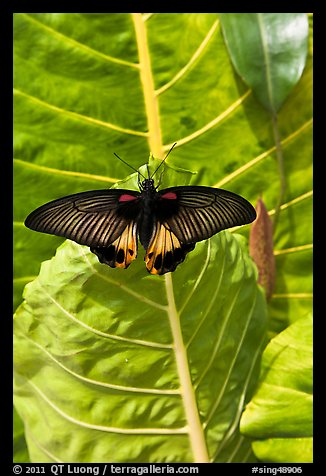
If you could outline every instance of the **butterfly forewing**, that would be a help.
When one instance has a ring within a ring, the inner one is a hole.
[[[256,216],[255,210],[249,202],[240,196],[228,191],[209,187],[195,186],[172,187],[157,192],[153,181],[150,177],[141,183],[140,191],[116,189],[89,191],[67,196],[48,203],[33,211],[26,219],[25,225],[33,230],[65,237],[83,245],[87,245],[98,257],[100,262],[113,267],[127,268],[137,255],[137,243],[138,237],[146,250],[145,261],[147,270],[152,274],[162,274],[173,271],[185,258],[187,253],[194,249],[196,243],[208,238],[224,229],[252,222]]]
[[[225,190],[199,186],[182,186],[180,187],[174,187],[160,191],[161,200],[160,207],[157,207],[157,218],[163,222],[166,222],[173,232],[182,243],[194,243],[208,238],[222,230],[235,226],[243,225],[252,222],[256,216],[255,208],[246,200],[241,196]]]
[[[95,247],[103,247],[108,246],[116,240],[124,231],[131,221],[136,221],[140,211],[138,200],[140,193],[136,191],[114,189],[109,190],[99,190],[84,192],[64,197],[45,204],[32,212],[25,221],[25,225],[32,230],[64,237],[75,241],[80,244]],[[124,197],[129,197],[129,199],[124,199]]]

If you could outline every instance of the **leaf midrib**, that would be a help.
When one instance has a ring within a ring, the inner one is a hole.
[[[264,71],[266,80],[267,90],[267,96],[268,94],[270,108],[273,110],[274,108],[273,103],[274,105],[273,85],[272,83],[271,68],[268,45],[266,39],[266,32],[264,23],[264,19],[263,17],[264,13],[257,13],[257,17],[259,30],[261,35],[261,43],[264,60],[264,64],[265,66]]]
[[[203,427],[201,423],[196,399],[195,390],[192,383],[187,353],[184,343],[180,323],[180,316],[177,310],[174,298],[173,285],[171,273],[165,274],[165,286],[168,305],[168,314],[173,340],[173,346],[180,385],[182,398],[186,419],[188,423],[188,433],[193,456],[194,462],[209,462],[209,457]],[[136,34],[136,38],[139,56],[140,72],[141,85],[143,89],[145,108],[147,117],[149,146],[152,153],[155,157],[162,160],[164,157],[164,147],[162,141],[162,134],[160,122],[158,98],[155,92],[148,45],[146,28],[141,14],[135,12],[132,17]]]

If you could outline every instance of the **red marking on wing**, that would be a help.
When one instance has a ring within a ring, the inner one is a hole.
[[[126,202],[130,201],[135,200],[139,197],[127,194],[124,194],[120,196],[118,200],[120,202]]]
[[[172,192],[168,192],[166,193],[162,195],[161,194],[161,198],[166,199],[173,200],[177,199],[177,197],[176,193]]]

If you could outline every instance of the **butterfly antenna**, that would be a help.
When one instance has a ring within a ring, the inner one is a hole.
[[[114,152],[114,155],[122,162],[133,170],[140,175],[145,179],[147,178],[135,168],[129,164],[120,157]]]
[[[157,171],[165,161],[174,147],[175,147],[177,143],[174,143],[168,152],[165,157],[161,162],[150,178],[152,179],[154,175],[155,175]]]

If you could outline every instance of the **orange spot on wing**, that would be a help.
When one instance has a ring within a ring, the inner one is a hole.
[[[112,244],[115,248],[116,252],[115,257],[115,267],[122,268],[126,268],[130,265],[131,261],[135,259],[137,255],[137,227],[136,223],[131,222],[125,229],[122,233]]]

